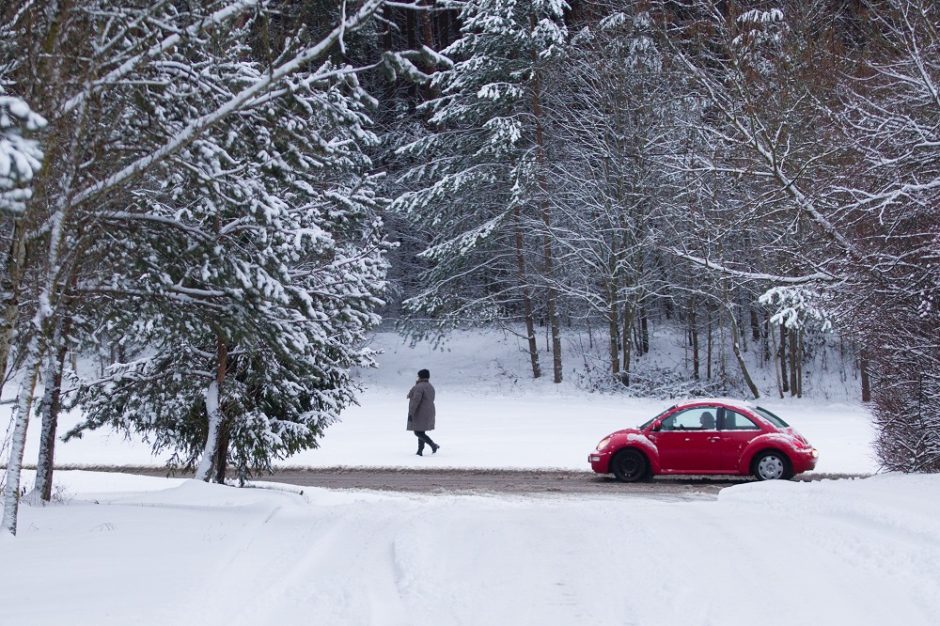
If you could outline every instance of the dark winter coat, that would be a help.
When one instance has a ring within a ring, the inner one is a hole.
[[[435,389],[427,379],[419,379],[407,394],[409,401],[407,431],[428,431],[434,429],[436,412],[434,403],[435,395]]]

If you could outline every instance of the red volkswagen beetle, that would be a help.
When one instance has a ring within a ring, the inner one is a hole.
[[[699,475],[710,474],[733,475],[755,475],[759,480],[785,479],[814,468],[819,454],[806,439],[775,414],[763,408],[749,404],[722,400],[699,400],[677,404],[635,429],[626,429],[615,432],[601,440],[589,459],[594,472],[613,475],[620,481],[631,482],[657,475]]]

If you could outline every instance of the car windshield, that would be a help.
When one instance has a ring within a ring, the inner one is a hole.
[[[676,407],[675,405],[666,409],[659,414],[647,421],[638,427],[638,430],[644,430],[650,426],[650,424]]]
[[[761,407],[756,407],[756,410],[759,415],[779,428],[786,428],[790,425],[773,413],[766,409]]]

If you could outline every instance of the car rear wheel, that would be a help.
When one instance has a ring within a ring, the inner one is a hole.
[[[774,451],[761,452],[755,459],[754,464],[754,475],[760,480],[788,479],[792,477],[792,472],[790,463],[788,458],[780,452]]]
[[[648,470],[648,463],[646,457],[639,451],[632,449],[627,449],[619,452],[611,459],[611,467],[616,479],[622,482],[635,482],[646,477]]]

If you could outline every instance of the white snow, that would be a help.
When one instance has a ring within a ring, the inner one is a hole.
[[[740,484],[722,491],[717,498],[703,493],[653,497],[628,495],[612,483],[609,496],[419,495],[327,490],[257,482],[262,489],[238,489],[187,480],[58,470],[53,505],[21,507],[17,537],[0,536],[0,623],[20,626],[231,625],[299,624],[419,626],[529,624],[568,626],[593,623],[673,626],[935,624],[940,600],[940,476],[879,475],[865,479]],[[329,429],[322,448],[290,458],[285,464],[324,466],[570,468],[588,471],[586,456],[601,437],[616,429],[643,422],[670,403],[587,393],[569,382],[559,385],[525,378],[526,356],[516,338],[501,341],[470,333],[458,335],[447,352],[408,347],[389,333],[376,337],[382,368],[359,373],[366,388],[360,403]],[[820,472],[873,472],[871,415],[860,404],[805,399],[761,403],[791,422],[821,450]],[[59,464],[159,464],[144,444],[102,430],[56,448]],[[416,457],[414,436],[405,431],[406,393],[421,367],[428,367],[437,390],[439,454]],[[79,418],[75,414],[62,417],[63,430]],[[30,489],[34,473],[24,473],[23,487]],[[36,458],[33,441],[26,459]]]
[[[674,402],[586,392],[572,384],[573,373],[566,374],[569,382],[555,386],[549,374],[535,382],[526,377],[527,358],[520,340],[496,334],[457,333],[441,351],[423,342],[411,348],[395,333],[378,333],[372,347],[381,351],[378,368],[360,371],[360,382],[365,388],[358,405],[345,410],[341,421],[328,429],[320,449],[306,451],[278,463],[282,466],[332,467],[336,466],[498,468],[554,468],[590,471],[586,458],[601,438],[616,430],[639,425]],[[870,446],[875,436],[871,414],[862,404],[814,399],[762,399],[755,403],[766,407],[790,423],[821,451],[816,473],[871,474],[879,469]],[[162,465],[167,455],[155,459],[145,443],[126,439],[105,429],[66,443],[57,443],[56,458],[58,465],[89,467],[104,465]],[[406,394],[420,368],[429,368],[436,389],[437,429],[429,433],[443,448],[435,455],[416,456],[416,438],[405,430],[407,414]],[[24,462],[34,464],[38,448],[38,424],[32,424]],[[79,421],[77,412],[60,418],[60,434]],[[543,354],[543,367],[551,369],[551,362]]]
[[[704,496],[665,501],[617,494],[613,488],[609,497],[425,496],[305,489],[302,494],[266,489],[237,489],[198,482],[69,471],[56,474],[65,501],[44,507],[22,507],[19,536],[0,539],[0,623],[22,626],[165,624],[219,625],[304,624],[354,625],[633,624],[647,626],[881,624],[932,625],[940,607],[940,476],[882,475],[863,480],[751,483],[730,487],[714,499]]]

